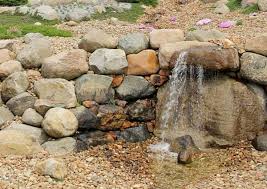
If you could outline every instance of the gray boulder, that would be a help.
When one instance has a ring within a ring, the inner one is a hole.
[[[66,18],[68,20],[74,21],[78,22],[86,19],[90,17],[90,13],[86,10],[81,8],[74,8],[74,9],[67,13]]]
[[[267,134],[262,134],[264,135],[257,136],[252,142],[253,145],[257,150],[262,151],[267,151]]]
[[[131,33],[124,36],[119,39],[118,48],[122,49],[124,50],[126,54],[134,54],[138,53],[143,50],[148,48],[149,44],[149,39],[144,35],[146,34],[140,33]]]
[[[125,69],[128,67],[128,63],[126,57],[126,55],[124,51],[120,49],[106,49],[102,48],[104,49],[98,49],[92,53],[89,59],[90,68],[95,72],[93,73],[102,74],[123,74],[125,73]]]
[[[217,5],[214,11],[215,13],[220,14],[226,14],[230,12],[230,10],[227,5],[220,3],[222,4]]]
[[[11,51],[13,51],[14,47],[14,41],[12,40],[0,40],[0,49],[7,49]]]
[[[50,47],[50,41],[46,39],[40,39],[32,41],[30,44],[29,44],[24,47],[19,53],[18,51],[17,60],[21,62],[24,68],[39,68],[42,64],[43,60],[47,57],[48,57],[52,55],[52,51]]]
[[[154,87],[144,78],[140,76],[126,76],[123,81],[121,85],[117,88],[116,87],[116,92],[121,99],[125,100],[129,100],[146,97],[151,95],[156,91]]]
[[[53,104],[57,104],[62,107],[71,108],[76,106],[77,101],[74,88],[74,85],[70,82],[64,79],[40,79],[34,83],[34,90],[39,99],[47,100],[53,103]]]
[[[102,48],[108,48],[112,49],[117,47],[118,43],[118,39],[113,37],[105,32],[101,30],[95,29],[91,29],[81,40],[79,43],[79,48],[83,49],[89,52],[93,52],[97,49]]]
[[[116,131],[116,133],[117,139],[122,140],[124,140],[128,142],[139,142],[144,141],[150,138],[151,136],[146,126],[142,125],[141,126],[133,127],[126,129],[122,131]]]
[[[1,94],[2,98],[4,101],[8,101],[9,99],[14,97],[24,92],[28,89],[29,85],[29,81],[26,72],[15,72],[7,77],[2,83],[1,90]]]
[[[40,5],[42,6],[37,6],[39,7],[35,8],[33,12],[38,16],[39,16],[45,20],[58,20],[59,18],[59,17],[55,9],[54,10],[51,6],[45,5]]]
[[[267,1],[265,0],[258,0],[258,4],[259,10],[263,11],[267,11]]]
[[[38,99],[27,92],[24,92],[10,99],[6,104],[9,109],[13,112],[13,114],[18,116],[22,116],[25,110],[29,108],[33,108],[36,100]]]
[[[45,142],[46,140],[47,142],[48,137],[44,131],[44,130],[40,128],[34,127],[28,125],[15,123],[13,123],[8,127],[4,129],[7,130],[15,130],[20,132],[24,134],[32,137],[41,144]]]
[[[42,123],[42,127],[49,136],[56,138],[60,138],[70,136],[74,134],[77,131],[78,127],[78,121],[74,114],[69,110],[63,108],[57,107],[55,108],[49,109],[45,115],[44,119]]]
[[[7,77],[12,74],[12,73],[21,71],[23,70],[22,66],[20,62],[14,60],[10,60],[10,61],[5,62],[1,64],[0,65],[0,79],[6,78]]]
[[[253,53],[251,53],[247,52],[243,54],[240,59],[241,64],[240,75],[243,78],[257,83],[260,84],[266,85],[267,83],[267,57]]]
[[[14,118],[14,116],[11,111],[7,108],[3,106],[1,106],[0,109],[0,129],[2,125],[3,125],[8,121],[12,121]]]
[[[68,51],[67,51],[45,58],[42,65],[42,75],[47,78],[63,78],[69,80],[76,78],[87,72],[89,68],[87,60],[87,52],[81,49],[76,49]]]
[[[22,118],[23,123],[37,127],[40,127],[42,122],[43,118],[38,112],[35,112],[37,111],[31,108],[29,108],[23,113]]]
[[[40,33],[27,33],[24,37],[24,41],[27,45],[28,44],[36,40],[41,39],[46,37],[42,34]]]
[[[77,119],[79,124],[79,128],[82,129],[92,129],[96,128],[99,123],[99,119],[98,118],[92,111],[87,108],[86,108],[83,106],[79,106],[79,107],[72,109],[70,109]]]
[[[226,38],[227,37],[226,34],[223,33],[215,29],[211,29],[213,30],[196,30],[188,33],[186,37],[186,40],[189,41],[194,41],[207,42],[213,40],[221,40]]]
[[[76,140],[74,138],[70,137],[66,137],[66,138],[59,139],[51,141],[49,141],[45,142],[42,146],[49,154],[56,156],[61,156],[69,154],[75,152],[76,146]]]
[[[95,101],[98,103],[107,103],[111,101],[113,99],[114,95],[114,91],[111,86],[112,81],[112,77],[102,75],[90,74],[86,74],[77,79],[75,83],[75,89],[78,101],[81,102],[88,100]]]

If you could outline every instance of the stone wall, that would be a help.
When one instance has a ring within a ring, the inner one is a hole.
[[[237,141],[256,134],[262,129],[265,105],[264,86],[267,82],[266,69],[267,54],[266,43],[257,44],[257,41],[267,41],[267,34],[247,41],[246,48],[247,52],[238,53],[231,41],[218,31],[196,31],[185,36],[184,32],[178,29],[154,30],[148,35],[141,33],[130,33],[118,39],[100,30],[93,29],[80,40],[78,49],[52,54],[50,40],[40,34],[26,34],[25,39],[25,46],[15,53],[12,41],[0,41],[0,69],[2,106],[0,108],[0,153],[7,154],[28,154],[44,149],[50,153],[60,155],[77,150],[85,149],[92,145],[105,144],[120,139],[132,142],[144,141],[160,130],[160,122],[164,101],[168,95],[156,91],[164,91],[164,85],[168,80],[175,59],[181,51],[188,50],[189,55],[188,64],[201,64],[206,70],[219,71],[224,76],[216,82],[209,82],[205,85],[207,102],[205,103],[210,115],[214,113],[213,122],[208,121],[202,122],[209,136],[228,141]],[[229,110],[223,101],[227,99],[233,108]],[[211,98],[217,99],[219,103],[208,103]],[[219,35],[219,45],[207,41],[216,41]],[[200,41],[185,41],[193,37]],[[233,118],[228,121],[229,116]],[[248,81],[253,83],[248,85]],[[237,140],[232,140],[235,136]]]

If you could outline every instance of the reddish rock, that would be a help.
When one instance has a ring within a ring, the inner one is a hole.
[[[112,87],[116,87],[120,86],[120,85],[123,81],[124,77],[121,75],[117,75],[113,77],[112,86]]]
[[[168,82],[168,77],[159,75],[160,74],[154,74],[150,76],[150,82],[155,86],[159,86],[163,85],[167,80]]]
[[[170,70],[160,69],[159,74],[159,75],[168,77],[170,74]]]
[[[127,56],[128,64],[128,69],[127,74],[130,75],[148,75],[153,74],[158,72],[159,68],[159,62],[155,51],[153,50],[144,50],[137,54],[131,54]]]

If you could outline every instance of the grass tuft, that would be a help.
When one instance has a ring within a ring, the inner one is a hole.
[[[243,9],[242,12],[242,13],[246,14],[255,13],[253,12],[258,12],[259,10],[258,5],[256,4],[249,6]]]
[[[256,4],[243,8],[242,9],[241,2],[243,0],[228,0],[227,6],[229,7],[230,11],[234,11],[238,10],[242,11],[240,12],[244,14],[249,14],[255,12],[256,12],[260,9],[258,9],[258,5]]]

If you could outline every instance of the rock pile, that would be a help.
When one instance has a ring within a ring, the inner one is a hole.
[[[232,141],[233,137],[237,141],[246,137],[250,134],[255,135],[263,126],[265,100],[258,94],[264,94],[262,86],[266,85],[266,45],[261,45],[254,39],[248,40],[246,48],[249,52],[243,53],[239,61],[238,51],[232,47],[224,48],[208,41],[213,40],[225,40],[218,31],[207,32],[202,36],[195,32],[188,35],[198,41],[185,41],[185,34],[180,30],[158,30],[151,32],[149,36],[139,33],[131,33],[117,39],[102,31],[92,29],[89,34],[84,36],[79,43],[79,48],[52,55],[49,39],[39,35],[33,35],[35,40],[29,40],[29,35],[25,40],[26,46],[15,55],[9,45],[1,45],[0,57],[4,57],[0,65],[1,74],[1,94],[2,104],[0,108],[0,140],[0,154],[30,154],[44,150],[54,155],[62,155],[86,148],[93,145],[110,143],[117,139],[133,142],[143,141],[150,137],[153,131],[156,135],[155,124],[159,125],[164,102],[163,92],[175,59],[182,51],[187,50],[189,55],[188,64],[202,64],[206,70],[229,72],[239,77],[231,78],[225,75],[214,82],[210,81],[204,87],[205,104],[209,115],[214,115],[212,122],[203,123],[210,136]],[[254,82],[253,87],[247,87],[247,81]],[[266,35],[262,35],[255,39],[266,40]],[[33,73],[39,76],[33,80],[31,76]],[[216,99],[219,103],[212,103],[212,99]],[[0,45],[8,42],[0,40]],[[231,103],[231,109],[225,105]],[[225,103],[226,98],[229,102]]]

